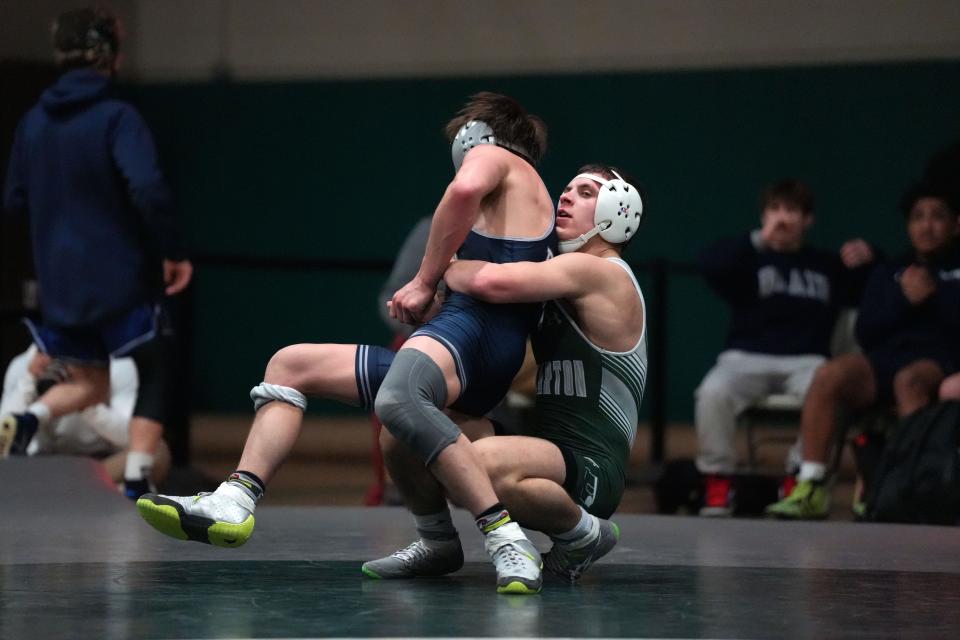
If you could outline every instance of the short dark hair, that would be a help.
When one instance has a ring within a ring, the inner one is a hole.
[[[762,192],[760,198],[760,207],[761,213],[775,202],[783,202],[797,207],[805,214],[812,214],[814,209],[814,196],[808,185],[796,179],[783,179],[766,187]]]
[[[643,206],[643,211],[640,222],[641,227],[648,218],[648,201],[646,193],[643,188],[631,174],[613,166],[600,163],[589,163],[582,166],[578,169],[577,174],[593,174],[598,175],[609,180],[617,178],[617,175],[627,183],[635,188],[640,195]],[[629,244],[638,234],[634,232],[629,239],[619,245],[623,251]]]
[[[923,180],[912,185],[907,189],[901,197],[899,208],[904,217],[908,218],[914,206],[918,200],[925,198],[933,198],[938,199],[945,203],[954,216],[960,216],[960,208],[958,208],[955,198],[948,188],[941,184],[927,180]]]
[[[52,29],[53,44],[58,65],[63,68],[73,68],[90,66],[105,67],[119,53],[120,27],[117,18],[107,10],[99,8],[82,8],[70,10],[60,14],[54,22]]]
[[[530,156],[529,160],[535,164],[539,163],[546,151],[547,143],[547,126],[541,118],[530,114],[514,99],[504,95],[491,92],[481,92],[472,96],[454,118],[447,123],[445,130],[448,142],[452,141],[463,125],[474,120],[481,121],[490,126],[498,139],[526,150]]]

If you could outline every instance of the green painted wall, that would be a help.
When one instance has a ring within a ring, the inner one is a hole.
[[[649,218],[642,237],[632,244],[627,259],[692,260],[699,248],[718,236],[751,227],[757,221],[756,197],[763,185],[790,174],[810,182],[819,200],[812,242],[832,247],[857,234],[892,252],[901,246],[902,224],[895,207],[900,192],[921,173],[928,157],[960,134],[960,62],[752,70],[393,81],[143,85],[128,88],[155,131],[166,169],[177,193],[194,251],[259,256],[389,259],[416,218],[432,211],[453,171],[441,127],[469,94],[486,88],[511,94],[549,123],[551,139],[542,172],[549,188],[556,194],[581,163],[598,160],[620,165],[636,174],[648,192]],[[246,390],[262,378],[263,365],[277,348],[298,341],[386,342],[390,336],[375,314],[375,295],[385,274],[338,272],[297,273],[209,267],[199,269],[196,285],[195,381],[198,409],[247,410]],[[669,414],[672,419],[691,419],[691,392],[721,346],[728,314],[695,276],[678,274],[671,279],[669,309]]]

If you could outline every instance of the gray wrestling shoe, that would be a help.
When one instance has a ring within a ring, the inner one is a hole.
[[[362,572],[367,576],[374,579],[406,579],[420,577],[437,577],[452,573],[463,567],[464,558],[459,536],[448,541],[432,542],[432,546],[427,546],[421,538],[404,548],[386,557],[366,562],[362,566]]]
[[[571,549],[567,546],[555,542],[554,546],[543,557],[545,570],[569,582],[576,582],[587,568],[612,550],[619,540],[620,532],[618,525],[608,520],[599,519],[599,534],[595,540],[580,547]]]

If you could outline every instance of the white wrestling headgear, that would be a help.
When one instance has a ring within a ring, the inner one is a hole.
[[[472,120],[462,126],[452,141],[452,159],[456,171],[458,171],[467,152],[476,146],[482,144],[492,144],[506,149],[520,156],[531,164],[534,164],[528,152],[523,148],[497,139],[492,129],[487,123],[477,120]]]
[[[597,234],[610,243],[621,244],[629,240],[636,231],[642,219],[643,203],[638,189],[623,180],[620,175],[612,171],[616,178],[609,180],[597,175],[586,173],[577,175],[574,179],[583,178],[591,180],[600,184],[594,218],[595,226],[590,230],[574,239],[559,242],[559,250],[560,254],[575,252]]]

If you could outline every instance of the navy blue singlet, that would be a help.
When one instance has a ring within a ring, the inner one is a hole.
[[[495,407],[504,396],[523,362],[527,337],[538,321],[542,308],[542,303],[491,304],[458,292],[451,291],[440,312],[411,336],[428,336],[442,343],[452,353],[462,390],[460,396],[450,407],[471,416],[483,416]],[[457,254],[458,259],[503,263],[527,261],[540,262],[556,254],[556,235],[553,225],[542,237],[531,239],[503,238],[489,236],[472,229]],[[361,402],[366,408],[371,406],[393,356],[392,352],[378,347],[361,346],[357,351],[356,373]]]

